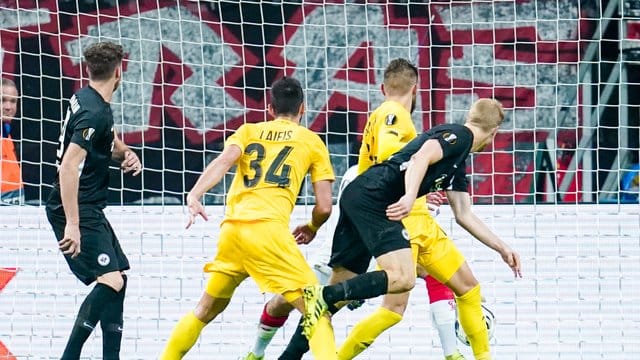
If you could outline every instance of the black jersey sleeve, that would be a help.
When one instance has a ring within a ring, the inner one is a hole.
[[[453,179],[452,177],[450,186],[448,190],[456,191],[461,192],[469,192],[468,187],[469,189],[469,183],[466,172],[465,165],[464,163],[459,166],[454,174]]]
[[[71,132],[70,142],[77,144],[88,152],[92,149],[93,141],[95,139],[96,135],[102,132],[101,126],[89,112],[81,110],[78,113],[74,114],[74,118],[69,125],[71,128],[66,130]]]
[[[437,139],[442,148],[443,154],[443,158],[457,157],[468,151],[472,140],[467,131],[465,131],[461,126],[460,129],[451,127],[440,130],[431,137]]]

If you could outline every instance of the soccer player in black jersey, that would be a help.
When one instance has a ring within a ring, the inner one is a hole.
[[[503,259],[511,268],[515,276],[520,276],[520,256],[497,236],[471,211],[465,169],[465,162],[470,152],[479,152],[491,143],[504,117],[501,103],[491,99],[480,99],[472,105],[464,125],[454,124],[439,125],[420,135],[386,160],[369,168],[345,188],[340,203],[340,216],[332,244],[350,250],[332,256],[331,263],[340,265],[348,269],[366,268],[371,256],[375,257],[380,270],[362,274],[331,286],[311,286],[305,289],[305,313],[303,322],[305,335],[313,332],[316,319],[327,311],[328,305],[347,300],[366,299],[389,293],[401,293],[411,290],[415,283],[416,271],[413,260],[408,234],[401,221],[409,214],[416,199],[430,192],[447,190],[447,197],[457,222],[478,240],[499,253]],[[479,285],[466,262],[445,265],[452,268],[450,279],[438,279],[452,289],[457,296],[460,316],[475,317],[482,314]],[[489,347],[473,348],[475,358],[479,360],[491,359]],[[486,329],[474,329],[467,334],[486,337]]]
[[[57,155],[58,173],[46,206],[47,217],[53,229],[60,248],[71,270],[79,280],[88,285],[96,281],[95,286],[82,303],[61,359],[79,359],[84,344],[98,322],[100,322],[103,336],[103,359],[119,359],[123,320],[123,305],[127,278],[122,271],[129,269],[129,263],[111,226],[102,211],[106,205],[109,180],[109,166],[112,160],[119,162],[123,171],[137,176],[141,171],[142,166],[138,156],[116,136],[110,101],[121,80],[123,52],[122,46],[109,42],[100,42],[87,47],[83,55],[89,77],[89,84],[78,91],[71,97],[66,115],[62,122]]]

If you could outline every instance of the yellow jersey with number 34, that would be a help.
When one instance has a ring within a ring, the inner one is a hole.
[[[227,195],[225,220],[243,221],[270,220],[282,221],[288,224],[298,194],[306,174],[310,173],[312,183],[323,180],[334,180],[335,176],[330,162],[328,149],[317,134],[299,124],[283,119],[276,119],[271,121],[244,124],[226,140],[225,147],[236,145],[241,149],[242,155],[237,161],[236,173]]]
[[[364,130],[362,142],[359,153],[358,166],[358,174],[362,173],[372,166],[386,160],[393,154],[401,149],[418,135],[409,112],[404,106],[397,102],[393,101],[385,101],[371,113]],[[425,214],[429,214],[425,196],[416,200],[412,209],[412,215]]]

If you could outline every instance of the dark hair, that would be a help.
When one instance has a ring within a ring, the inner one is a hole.
[[[121,64],[124,54],[122,46],[111,42],[98,42],[87,47],[83,53],[88,70],[90,79],[95,80],[106,80],[110,78],[114,70]]]
[[[417,67],[407,60],[402,58],[398,58],[391,61],[386,68],[384,72],[384,79],[385,91],[403,93],[408,92],[411,87],[417,83],[418,77],[418,71]]]
[[[285,77],[274,82],[271,88],[271,105],[275,114],[280,115],[297,115],[300,107],[304,100],[304,96],[302,87],[299,81],[290,77]]]

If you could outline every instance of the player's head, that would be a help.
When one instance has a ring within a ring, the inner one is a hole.
[[[297,118],[304,113],[304,95],[302,87],[299,81],[291,77],[285,77],[274,82],[271,88],[271,102],[268,106],[268,110],[273,117],[284,117]]]
[[[399,58],[391,61],[386,68],[384,72],[384,78],[382,88],[383,93],[387,96],[405,96],[411,93],[412,97],[411,112],[415,110],[416,103],[418,76],[418,70],[415,65],[403,58]]]
[[[15,116],[17,112],[17,105],[19,96],[17,88],[15,83],[11,79],[2,78],[1,83],[0,92],[0,96],[2,101],[1,118],[2,122],[10,122]]]
[[[87,47],[83,53],[87,68],[90,80],[95,81],[107,81],[114,80],[114,92],[120,84],[121,76],[121,66],[124,55],[124,52],[122,46],[111,42],[98,42]]]
[[[504,109],[499,101],[492,99],[484,98],[476,101],[471,107],[467,116],[466,123],[479,131],[474,132],[474,145],[471,151],[480,151],[492,142],[498,131],[499,127],[504,119]]]

